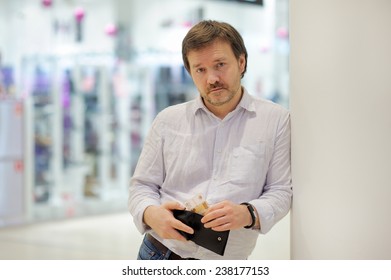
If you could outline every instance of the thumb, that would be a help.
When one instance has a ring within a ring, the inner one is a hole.
[[[172,210],[183,210],[185,209],[185,205],[184,207],[181,203],[174,201],[169,201],[171,202],[167,202],[162,205],[165,209]]]

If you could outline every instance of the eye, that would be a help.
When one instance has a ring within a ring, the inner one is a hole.
[[[196,71],[196,73],[202,73],[206,70],[203,68],[197,68]]]
[[[221,68],[226,65],[225,64],[224,62],[223,62],[221,62],[217,64],[216,67],[217,68]]]

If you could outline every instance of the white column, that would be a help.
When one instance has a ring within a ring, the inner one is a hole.
[[[294,190],[293,208],[291,215],[291,258],[296,259],[391,259],[391,81],[391,1],[387,0],[358,1],[354,0],[291,0],[290,20],[291,60],[290,64],[292,127],[292,163]]]
[[[85,163],[85,148],[84,137],[85,129],[84,120],[85,122],[84,97],[80,86],[82,83],[81,72],[81,68],[78,61],[73,71],[73,77],[75,89],[74,93],[71,97],[71,113],[73,124],[73,128],[71,134],[71,158],[74,163],[80,164]]]
[[[53,72],[53,83],[51,91],[52,103],[52,108],[51,129],[52,127],[51,135],[52,155],[51,168],[53,181],[52,192],[52,202],[55,204],[61,203],[61,195],[63,180],[63,118],[62,97],[61,99],[62,92],[61,88],[62,84],[59,71],[57,68],[57,62],[55,61],[52,66]]]
[[[105,66],[100,66],[99,71],[98,99],[99,105],[98,129],[99,141],[98,170],[99,181],[101,188],[101,195],[103,198],[107,198],[109,194],[109,190],[111,189],[111,183],[110,166],[111,162],[110,139],[111,135],[110,134],[111,127],[110,126],[110,97],[108,78],[109,80],[108,74],[109,75],[108,71]]]

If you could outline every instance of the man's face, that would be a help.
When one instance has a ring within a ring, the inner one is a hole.
[[[241,97],[241,74],[244,70],[245,64],[245,59],[243,54],[237,60],[228,42],[217,40],[208,46],[199,50],[194,50],[189,52],[187,57],[190,65],[190,73],[195,84],[203,99],[206,106],[213,112],[213,108],[224,106],[232,107],[232,105],[236,106]]]

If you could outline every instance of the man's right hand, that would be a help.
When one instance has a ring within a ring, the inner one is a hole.
[[[194,233],[193,229],[175,218],[171,210],[177,209],[178,210],[184,210],[184,207],[180,203],[172,201],[163,204],[159,206],[152,205],[147,207],[144,213],[144,222],[154,230],[161,238],[166,239],[175,239],[181,241],[186,241],[186,238],[180,234],[177,230],[180,230],[190,234]]]

